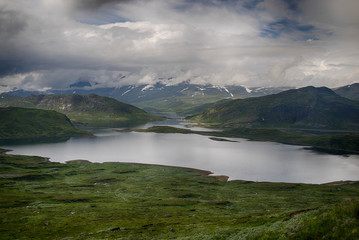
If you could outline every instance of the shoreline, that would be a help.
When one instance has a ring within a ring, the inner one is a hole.
[[[328,233],[328,239],[335,239],[331,236],[343,236],[343,232],[350,233],[357,229],[359,220],[355,218],[359,204],[359,182],[339,182],[328,185],[235,181],[223,182],[215,176],[208,176],[209,171],[195,169],[144,164],[110,162],[101,164],[79,159],[63,163],[48,162],[42,157],[1,154],[2,172],[0,179],[2,184],[1,205],[1,215],[4,220],[0,227],[1,239],[139,239],[183,239],[187,238],[200,239],[235,239],[250,232],[256,233],[251,239],[280,239],[284,231],[292,238],[301,238],[305,232],[309,236],[316,236],[323,233]],[[347,234],[345,238],[354,238]],[[359,233],[355,232],[354,239]]]
[[[51,161],[51,159],[46,157],[40,156],[35,156],[43,158],[48,162],[63,164],[74,162],[79,162],[91,164],[101,164],[106,163],[125,164],[134,165],[147,166],[160,167],[180,169],[184,170],[191,171],[200,175],[201,176],[214,178],[221,182],[234,182],[255,183],[259,183],[282,184],[297,184],[314,185],[318,186],[323,185],[337,185],[348,184],[359,183],[359,180],[336,180],[328,182],[320,183],[313,183],[293,182],[277,181],[279,182],[263,181],[257,181],[241,179],[236,179],[230,180],[230,177],[222,174],[217,175],[213,172],[209,170],[205,170],[196,168],[176,166],[167,165],[159,164],[128,162],[116,162],[112,161],[106,162],[93,162],[89,160],[83,159],[79,159],[69,160],[62,162],[57,162]],[[0,154],[8,155],[7,153],[14,150],[0,148]],[[16,155],[30,157],[30,155],[10,154],[16,156]]]
[[[23,136],[5,137],[0,137],[0,140],[14,140],[39,139],[44,138],[42,139],[51,138],[61,138],[82,137],[97,137],[92,133],[88,132],[88,134],[80,135],[66,135],[68,134],[62,135],[50,135],[52,136],[46,135],[39,135],[27,136]]]
[[[342,135],[338,134],[330,135],[332,134],[322,135],[308,135],[292,131],[285,132],[277,129],[264,129],[246,128],[218,131],[195,131],[188,129],[183,129],[170,126],[154,126],[146,129],[134,129],[131,131],[138,132],[170,133],[189,134],[194,134],[218,138],[241,138],[252,141],[271,142],[305,147],[310,148],[314,151],[323,152],[332,152],[343,153],[338,155],[352,154],[359,155],[359,149],[353,149],[333,147],[329,147],[325,145],[329,141],[338,137],[346,138],[350,137],[355,140],[359,139],[359,134],[346,134]],[[323,141],[322,145],[317,143]]]

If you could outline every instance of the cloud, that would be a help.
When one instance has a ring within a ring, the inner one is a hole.
[[[66,87],[84,77],[100,84],[95,86],[118,86],[125,84],[153,83],[159,79],[166,79],[168,85],[188,80],[198,83],[211,83],[219,85],[234,84],[252,86],[287,86],[320,85],[335,86],[348,84],[358,81],[359,52],[358,45],[359,33],[358,0],[319,0],[315,1],[279,0],[212,1],[164,0],[71,0],[67,1],[55,0],[14,0],[0,3],[0,83],[2,89],[23,88],[33,89],[56,88]]]
[[[8,40],[14,37],[23,30],[26,26],[26,24],[25,17],[23,16],[18,12],[10,10],[7,10],[3,8],[0,8],[0,37],[4,42],[4,40]]]
[[[301,59],[299,58],[294,58],[291,58],[280,61],[277,63],[270,69],[269,74],[269,75],[273,82],[274,81],[278,81],[279,83],[279,85],[285,84],[286,77],[287,71],[288,70],[293,67],[294,67],[299,63]]]
[[[74,10],[89,10],[93,11],[97,10],[102,7],[108,5],[112,5],[122,3],[130,2],[132,0],[71,0],[69,4]]]

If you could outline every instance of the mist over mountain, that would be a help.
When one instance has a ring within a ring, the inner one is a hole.
[[[260,96],[276,93],[289,89],[288,87],[268,88],[261,87],[255,88],[251,88],[240,86],[220,86],[208,84],[207,85],[193,84],[187,81],[174,85],[170,85],[159,81],[154,84],[128,85],[116,88],[110,88],[98,87],[94,84],[88,81],[81,81],[72,84],[67,88],[63,89],[43,91],[44,92],[18,90],[6,93],[5,95],[13,95],[25,97],[31,95],[49,95],[53,94],[57,95],[70,94],[88,95],[93,93],[102,96],[111,97],[123,102],[135,105],[149,112],[158,113],[169,112],[176,113],[180,115],[189,115],[198,114],[207,107],[200,107],[205,104],[213,104],[223,99],[233,99]]]
[[[127,85],[119,87],[93,87],[93,84],[87,81],[79,81],[81,82],[76,82],[70,85],[66,88],[60,89],[41,91],[28,91],[20,89],[3,93],[6,94],[22,96],[27,96],[33,94],[42,94],[46,95],[53,94],[75,94],[86,95],[92,93],[103,96],[112,97],[125,102],[132,103],[166,97],[185,96],[214,95],[220,96],[223,98],[236,98],[240,97],[242,98],[267,95],[290,89],[290,87],[249,87],[229,85],[193,84],[187,81],[172,85],[163,83],[159,81],[153,84]]]

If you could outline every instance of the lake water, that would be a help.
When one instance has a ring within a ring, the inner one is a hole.
[[[10,154],[36,155],[50,158],[51,161],[60,162],[71,160],[84,159],[93,162],[127,162],[176,166],[208,170],[217,175],[224,175],[229,176],[230,180],[241,180],[302,183],[323,183],[344,180],[359,180],[359,155],[334,155],[314,152],[306,150],[302,147],[269,142],[250,141],[243,139],[231,139],[239,142],[228,142],[214,141],[205,136],[190,134],[167,134],[124,132],[116,132],[111,129],[92,129],[97,137],[93,138],[85,138],[79,137],[71,138],[65,142],[1,146],[1,147],[14,150]],[[165,121],[154,125],[170,125],[184,128],[187,123],[174,121]],[[141,127],[146,128],[155,124],[151,123]],[[204,130],[198,127],[193,130]]]

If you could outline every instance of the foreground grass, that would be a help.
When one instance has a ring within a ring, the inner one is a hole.
[[[9,155],[2,153],[0,157],[0,239],[359,239],[359,183],[355,182],[319,185],[235,181],[227,182],[208,176],[206,172],[188,169],[159,166],[117,163],[91,163],[84,161],[75,161],[64,164],[50,162],[40,157]]]
[[[229,130],[219,131],[193,131],[189,129],[184,129],[166,126],[154,126],[147,129],[137,129],[134,131],[145,132],[168,133],[196,134],[219,137],[229,137],[246,138],[251,140],[270,141],[288,144],[302,145],[306,145],[318,148],[318,150],[335,151],[345,151],[355,153],[359,153],[359,134],[317,134],[286,130],[258,128],[237,128]]]

